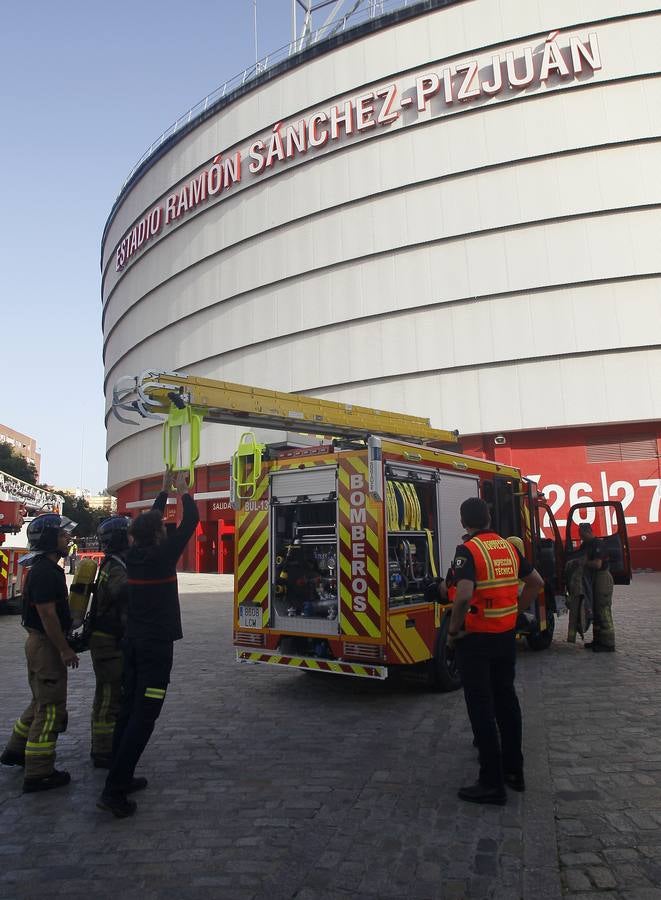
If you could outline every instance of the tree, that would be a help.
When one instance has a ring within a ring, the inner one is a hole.
[[[0,470],[25,482],[36,485],[37,481],[37,473],[34,464],[19,454],[15,452],[9,444],[2,442],[0,445]]]
[[[78,524],[73,534],[77,537],[95,536],[99,521],[108,515],[102,510],[91,510],[87,501],[84,497],[77,497],[69,493],[63,492],[59,492],[64,499],[62,514]]]

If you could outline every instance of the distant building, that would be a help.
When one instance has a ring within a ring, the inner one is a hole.
[[[32,463],[36,469],[37,481],[39,481],[41,456],[37,451],[35,439],[19,432],[7,426],[0,424],[0,442],[9,444],[15,452],[21,455],[28,461]]]
[[[114,514],[117,510],[117,500],[114,496],[100,495],[92,495],[85,497],[91,510],[107,512],[108,516]]]

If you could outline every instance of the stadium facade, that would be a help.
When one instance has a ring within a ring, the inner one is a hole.
[[[159,143],[128,178],[109,216],[102,242],[102,294],[109,481],[123,511],[141,510],[158,489],[162,438],[156,422],[132,429],[110,416],[113,383],[148,369],[170,370],[428,416],[435,426],[460,430],[464,451],[515,464],[538,480],[561,524],[570,504],[582,498],[623,500],[637,566],[661,568],[661,239],[661,13],[655,0],[560,0],[554,4],[456,0],[428,0],[363,23],[294,54],[191,115],[190,122]],[[233,520],[228,498],[228,460],[237,442],[238,429],[206,426],[196,487],[203,522],[186,568],[231,572]]]

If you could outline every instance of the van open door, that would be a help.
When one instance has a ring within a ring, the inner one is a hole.
[[[576,504],[570,508],[567,521],[565,548],[566,555],[578,549],[582,541],[578,531],[579,525],[587,523],[591,525],[595,537],[601,540],[608,553],[609,568],[615,584],[630,584],[632,575],[630,551],[624,511],[620,501],[595,501]]]

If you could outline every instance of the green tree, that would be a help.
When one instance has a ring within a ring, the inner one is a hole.
[[[34,464],[26,459],[21,455],[15,452],[9,444],[2,442],[0,445],[0,470],[25,482],[36,485],[37,481],[37,474]]]
[[[84,497],[78,497],[69,493],[58,491],[64,499],[62,514],[78,524],[74,532],[74,537],[86,537],[96,535],[96,531],[100,520],[108,515],[104,511],[91,510],[87,501]]]

